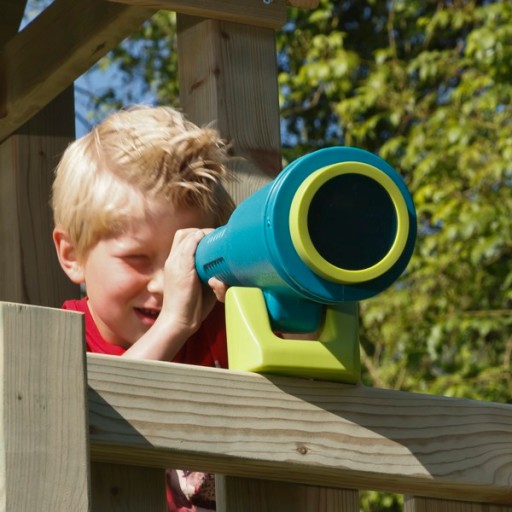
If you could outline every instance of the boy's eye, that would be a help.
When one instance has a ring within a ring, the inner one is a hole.
[[[143,265],[148,264],[150,260],[148,256],[143,254],[135,254],[131,255],[125,255],[123,258],[126,262],[132,265]]]

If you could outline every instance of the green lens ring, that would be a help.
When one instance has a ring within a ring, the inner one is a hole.
[[[393,180],[385,173],[376,167],[362,162],[342,162],[324,167],[312,173],[301,183],[292,200],[289,217],[290,234],[294,247],[302,261],[315,273],[321,277],[330,281],[342,284],[352,284],[366,282],[381,276],[393,266],[401,256],[406,245],[409,231],[409,217],[406,202],[400,190]],[[397,224],[395,237],[387,254],[375,264],[363,269],[345,269],[332,264],[323,257],[316,249],[309,234],[308,223],[308,213],[313,199],[321,187],[333,178],[346,174],[358,174],[376,181],[388,194],[395,211]]]

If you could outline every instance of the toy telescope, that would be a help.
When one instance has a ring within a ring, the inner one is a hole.
[[[416,217],[412,199],[400,175],[380,157],[363,150],[346,147],[331,147],[308,154],[292,162],[270,183],[241,203],[233,213],[228,223],[206,236],[199,244],[196,254],[196,267],[202,282],[214,277],[231,286],[226,297],[226,318],[229,364],[231,369],[290,375],[348,382],[358,382],[360,369],[357,302],[375,295],[390,286],[405,270],[413,251],[416,235]],[[275,333],[317,333],[314,340],[284,339]]]

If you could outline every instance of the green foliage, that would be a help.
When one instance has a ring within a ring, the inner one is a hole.
[[[365,491],[360,493],[360,506],[362,511],[369,512],[402,512],[403,508],[403,496],[385,493],[380,493],[373,491]]]

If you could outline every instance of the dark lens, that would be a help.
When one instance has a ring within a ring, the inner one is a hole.
[[[396,236],[397,226],[397,217],[393,203],[386,189],[372,178],[356,173],[348,173],[334,177],[321,186],[311,202],[308,214],[308,225],[310,238],[319,254],[327,261],[339,268],[347,270],[363,270],[380,262],[388,253]]]

